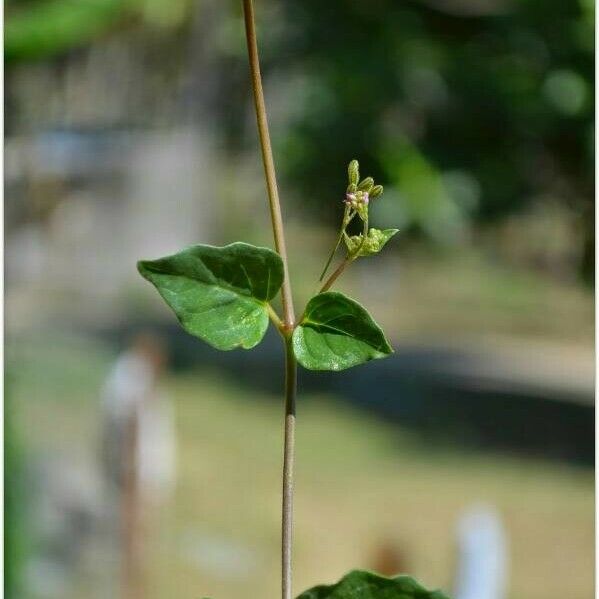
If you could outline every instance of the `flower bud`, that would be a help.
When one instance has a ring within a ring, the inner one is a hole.
[[[371,177],[367,177],[363,181],[362,180],[358,186],[358,190],[368,192],[373,188],[374,182],[373,178]]]
[[[371,199],[379,196],[382,195],[383,191],[383,186],[381,185],[376,185],[370,190],[369,194]]]
[[[358,161],[354,159],[349,163],[348,168],[348,178],[349,184],[357,185],[359,180],[359,165]]]
[[[355,193],[357,190],[357,185],[354,183],[352,183],[348,185],[347,190],[346,190],[348,194],[351,193]]]

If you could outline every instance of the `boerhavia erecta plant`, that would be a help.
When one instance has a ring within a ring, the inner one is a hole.
[[[259,63],[253,4],[252,0],[243,0],[245,27],[257,123],[268,197],[275,250],[238,242],[223,246],[195,245],[170,256],[138,262],[139,273],[155,286],[161,296],[173,311],[184,330],[219,350],[251,349],[261,342],[271,321],[280,333],[285,351],[285,407],[283,469],[281,562],[282,568],[282,599],[292,599],[292,547],[297,363],[309,370],[339,371],[390,355],[393,350],[381,329],[365,308],[356,301],[331,288],[347,267],[357,260],[377,255],[396,233],[397,229],[380,230],[369,226],[369,206],[383,194],[383,188],[370,177],[361,179],[357,159],[349,163],[347,188],[340,193],[343,212],[338,235],[320,276],[321,290],[309,300],[300,317],[296,319],[292,298],[283,223],[270,141]],[[302,593],[297,599],[445,599],[440,592],[429,592],[408,576],[389,578],[356,569],[332,586],[319,586]],[[327,276],[332,263],[342,246],[345,253],[336,268]],[[360,223],[361,232],[351,236],[347,229],[352,222]],[[271,302],[280,294],[283,315],[277,313]]]

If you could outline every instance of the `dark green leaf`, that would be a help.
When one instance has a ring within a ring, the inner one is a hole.
[[[393,578],[384,577],[370,572],[356,570],[349,573],[336,584],[329,586],[317,586],[301,594],[297,599],[449,599],[439,591],[428,591],[409,576],[400,576]]]
[[[155,286],[168,305],[172,308],[184,329],[218,349],[227,350],[239,347],[250,349],[260,342],[268,327],[267,303],[276,295],[283,281],[283,266],[279,255],[271,250],[238,242],[222,247],[203,245],[192,246],[174,255],[151,261],[139,261],[138,266],[139,273]]]
[[[342,370],[375,359],[385,357],[393,352],[382,330],[360,304],[338,292],[326,292],[315,296],[309,301],[303,319],[292,335],[294,352],[300,364],[309,370]]]

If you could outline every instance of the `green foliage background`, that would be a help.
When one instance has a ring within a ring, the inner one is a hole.
[[[594,236],[593,216],[593,95],[594,3],[590,0],[490,0],[483,2],[430,0],[355,2],[340,0],[292,2],[264,0],[257,3],[264,68],[267,82],[273,77],[288,91],[283,129],[273,126],[278,164],[285,184],[300,194],[304,204],[333,223],[336,219],[336,202],[342,183],[339,165],[346,164],[358,148],[364,169],[397,190],[396,201],[387,210],[402,229],[438,242],[452,241],[468,223],[489,224],[524,210],[529,203],[549,196],[577,216],[580,228],[578,272],[586,281],[592,281]],[[139,0],[49,1],[11,0],[7,5],[5,48],[8,68],[23,61],[55,58],[116,29],[145,27],[158,31],[175,47],[190,29],[194,4],[187,0],[165,3]],[[230,145],[239,149],[247,141],[247,75],[239,2],[229,0],[223,17],[215,27],[215,67],[228,75],[218,78],[211,108]],[[197,4],[200,20],[206,2]]]

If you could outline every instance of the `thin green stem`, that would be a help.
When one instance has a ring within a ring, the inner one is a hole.
[[[369,224],[368,213],[366,213],[366,217],[363,222],[363,227],[362,240],[360,244],[357,249],[353,252],[353,255],[357,258],[366,240],[368,234]]]
[[[357,213],[351,211],[351,207],[346,206],[342,223],[338,237],[336,243],[333,248],[329,256],[322,272],[319,278],[319,281],[322,281],[332,261],[334,256],[337,251],[342,240],[347,227],[355,215]]]
[[[341,263],[338,267],[329,277],[320,290],[319,293],[322,293],[329,290],[334,283],[336,281],[346,268],[355,258],[348,254]]]
[[[327,261],[319,278],[319,282],[322,281],[332,261],[335,254],[336,253],[343,238],[344,228],[342,227],[340,231],[336,242],[333,248],[328,257]]]
[[[364,221],[362,239],[360,245],[352,253],[348,253],[341,264],[338,267],[329,277],[323,285],[319,292],[322,293],[329,290],[335,282],[349,265],[350,264],[359,257],[359,254],[365,242],[369,227],[368,216]]]
[[[272,226],[276,249],[282,259],[284,270],[284,279],[282,287],[282,300],[284,317],[281,330],[285,338],[285,361],[286,365],[285,388],[285,406],[282,503],[282,543],[281,547],[282,577],[282,599],[292,599],[292,547],[294,479],[293,475],[295,454],[295,404],[297,384],[297,361],[293,352],[291,337],[295,323],[283,224],[269,133],[259,62],[253,4],[252,0],[243,0],[245,28],[257,123],[269,201]]]

